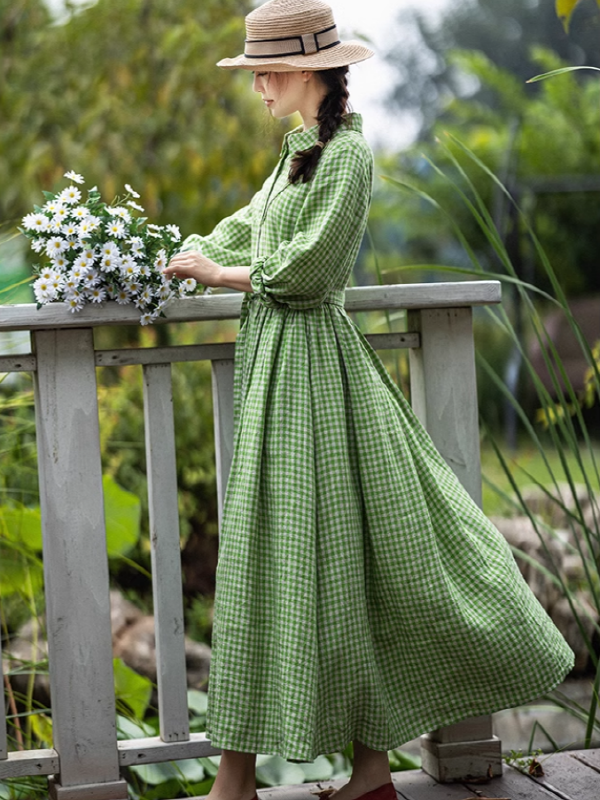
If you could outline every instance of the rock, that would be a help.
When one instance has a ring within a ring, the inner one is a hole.
[[[153,616],[146,615],[117,591],[110,591],[113,656],[120,658],[130,667],[155,683],[157,679],[156,656],[156,647]],[[48,655],[48,646],[45,636],[45,622],[30,620],[22,626],[17,635],[4,649],[3,660],[4,673],[13,672],[10,679],[14,692],[24,694],[27,690],[29,675],[17,672],[22,665],[47,661]],[[188,687],[205,690],[207,686],[211,652],[210,647],[185,637],[184,641]],[[50,682],[48,674],[38,673],[35,678],[34,696],[39,702],[48,705],[50,701]],[[39,631],[36,637],[36,624]]]
[[[555,624],[575,653],[574,673],[585,673],[591,660],[584,639],[569,603],[566,597],[561,597],[554,606],[550,615]],[[580,623],[584,629],[590,641],[593,640],[595,629],[593,620],[599,621],[595,607],[589,601],[584,592],[578,592],[576,605]]]

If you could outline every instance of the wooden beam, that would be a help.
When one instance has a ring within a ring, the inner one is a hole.
[[[189,720],[188,716],[181,564],[174,422],[170,364],[153,364],[143,366],[145,431],[150,527],[150,537],[155,628],[159,719],[161,739],[166,742],[189,740]]]
[[[96,380],[92,329],[40,331],[33,334],[38,366],[35,376],[35,404],[46,604],[54,747],[60,758],[60,782],[52,790],[58,798],[60,789],[87,783],[119,783],[109,592],[109,580],[104,513]],[[127,798],[121,788],[116,787],[111,799]]]
[[[399,309],[462,307],[500,303],[501,295],[501,282],[483,280],[445,283],[407,284],[383,286],[355,287],[346,290],[346,309],[351,312]],[[73,313],[62,303],[51,303],[37,310],[35,304],[0,306],[0,330],[36,330],[52,328],[86,328],[90,327],[139,324],[140,312],[131,305],[122,306],[115,302],[108,302],[101,305],[87,305],[81,311]],[[157,320],[157,324],[178,322],[239,319],[242,299],[242,293],[224,293],[178,299],[165,309],[165,318]]]

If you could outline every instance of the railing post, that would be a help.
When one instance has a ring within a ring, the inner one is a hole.
[[[420,332],[421,348],[410,351],[411,396],[413,408],[442,455],[476,503],[481,506],[481,472],[474,346],[472,326],[472,309],[468,307],[420,310],[408,312],[408,330]],[[422,769],[441,782],[502,775],[501,739],[493,735],[491,714],[463,720],[453,725],[440,728],[421,736]]]
[[[38,461],[43,537],[44,567],[54,746],[59,755],[59,774],[50,780],[50,797],[59,800],[127,800],[127,784],[119,778],[110,618],[108,565],[105,533],[96,382],[92,329],[36,331],[33,335],[37,361],[35,382]]]
[[[161,739],[166,742],[188,741],[190,737],[187,698],[187,680],[185,656],[184,625],[175,442],[171,371],[170,363],[143,366],[145,432],[149,506],[151,555],[152,562],[159,717]]]

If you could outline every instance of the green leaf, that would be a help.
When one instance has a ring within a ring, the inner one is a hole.
[[[197,715],[205,715],[207,710],[208,700],[208,693],[197,690],[191,689],[187,691],[187,697],[188,707],[190,711]]]
[[[589,70],[600,71],[600,68],[582,65],[584,66],[573,66],[556,69],[549,72],[538,75],[526,81],[527,83],[531,83],[543,80],[548,78],[567,73],[580,70]]]
[[[128,666],[120,659],[113,659],[115,690],[117,699],[127,705],[138,719],[142,719],[150,701],[152,690],[152,682],[147,678],[140,675]]]
[[[331,761],[323,755],[321,755],[313,762],[299,765],[304,773],[304,782],[313,782],[329,780],[333,777],[333,765]]]
[[[112,477],[107,475],[103,477],[103,487],[108,556],[113,557],[123,555],[132,549],[139,540],[140,530],[141,505],[138,497],[132,493],[125,490],[116,483]]]
[[[270,756],[260,757],[260,755],[257,759],[256,777],[263,785],[270,786],[277,786],[287,784],[298,784],[304,782],[304,772],[301,766],[297,764],[292,764],[277,756]]]
[[[11,542],[20,543],[32,550],[40,551],[42,547],[41,513],[39,507],[31,508],[19,504],[13,507],[5,506],[0,507],[0,535]]]
[[[117,734],[119,740],[125,740],[150,737],[156,735],[156,731],[152,729],[149,725],[138,720],[135,721],[117,713]]]
[[[201,781],[204,777],[204,769],[199,759],[188,759],[184,760],[164,763],[132,766],[131,770],[137,774],[140,778],[148,784],[155,786],[174,779],[196,782]]]
[[[5,598],[13,594],[20,594],[28,596],[34,595],[41,590],[43,583],[43,569],[41,560],[11,544],[0,546],[0,597]]]

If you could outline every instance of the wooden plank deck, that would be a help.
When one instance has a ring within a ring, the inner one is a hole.
[[[437,782],[420,769],[393,773],[393,779],[399,800],[578,800],[600,800],[600,749],[566,751],[555,754],[546,754],[539,757],[544,773],[542,777],[533,777],[505,764],[502,775],[480,782],[462,782],[443,784]],[[321,793],[330,788],[338,788],[346,781],[342,780],[263,789],[258,792],[259,800],[318,800]]]

